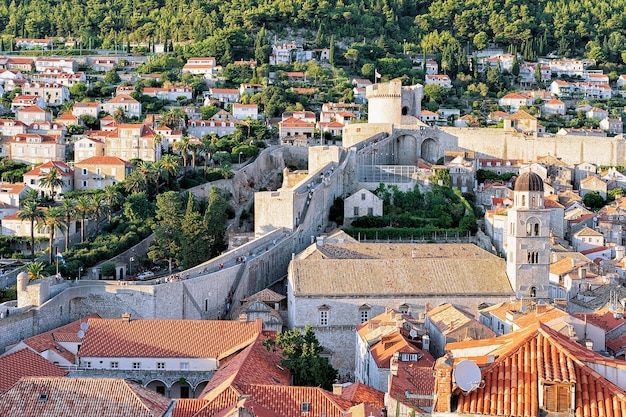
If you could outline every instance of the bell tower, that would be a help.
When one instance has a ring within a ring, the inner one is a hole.
[[[550,211],[544,207],[544,186],[542,178],[533,172],[525,172],[519,176],[515,183],[513,207],[508,210],[507,217],[507,274],[513,289],[518,296],[539,299],[549,299],[550,229]]]

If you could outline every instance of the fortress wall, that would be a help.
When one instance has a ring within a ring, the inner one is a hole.
[[[442,131],[458,138],[458,148],[473,150],[483,157],[510,159],[534,160],[541,156],[551,155],[557,156],[566,163],[573,165],[585,161],[602,165],[624,165],[626,148],[624,139],[616,137],[568,136],[562,135],[535,137],[504,131],[500,129],[488,129],[454,128],[444,127]]]
[[[389,135],[393,133],[393,124],[389,123],[357,123],[353,124],[349,124],[344,127],[342,139],[342,146],[348,148],[349,148],[363,141],[383,132],[389,134]]]

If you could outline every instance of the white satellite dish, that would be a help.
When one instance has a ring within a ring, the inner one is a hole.
[[[417,337],[417,331],[415,329],[411,329],[410,332],[410,337],[413,339]]]
[[[83,330],[79,330],[77,333],[77,337],[80,339],[82,339],[83,338],[85,334]]]
[[[453,373],[456,384],[465,392],[469,392],[479,387],[481,383],[481,372],[479,367],[473,362],[469,360],[463,360],[458,363]]]
[[[89,327],[87,322],[83,322],[82,324],[81,322],[80,328],[81,330],[86,331],[88,328]]]

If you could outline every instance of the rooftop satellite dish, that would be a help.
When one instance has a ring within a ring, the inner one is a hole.
[[[481,383],[481,372],[478,366],[473,362],[469,360],[463,360],[458,363],[453,373],[456,383],[464,392],[469,392],[479,387]]]
[[[79,330],[77,333],[77,337],[80,339],[82,339],[83,338],[85,334],[83,330]]]
[[[81,322],[80,328],[81,330],[86,331],[88,328],[89,327],[87,322],[83,322],[82,324]]]
[[[411,329],[410,332],[410,337],[413,339],[417,337],[417,331],[415,329]]]

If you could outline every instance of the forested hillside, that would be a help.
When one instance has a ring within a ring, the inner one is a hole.
[[[553,51],[565,56],[590,54],[601,61],[621,62],[621,52],[625,50],[626,0],[542,0],[531,2],[519,0],[438,0],[434,1],[382,0],[194,0],[190,1],[168,0],[0,0],[0,29],[4,35],[5,45],[9,37],[80,37],[86,45],[111,47],[115,41],[119,44],[149,40],[182,42],[186,40],[216,42],[217,50],[232,49],[236,58],[253,48],[255,35],[263,25],[272,33],[285,34],[284,28],[306,29],[311,41],[325,47],[333,34],[337,40],[374,41],[387,50],[401,51],[404,46],[418,53],[423,48],[428,52],[459,51],[459,47],[483,48],[492,41],[504,47],[512,47],[530,58]]]

